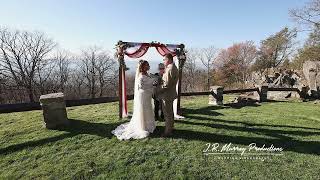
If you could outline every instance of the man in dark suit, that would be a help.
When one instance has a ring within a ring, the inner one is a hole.
[[[154,108],[155,120],[159,120],[159,109],[161,113],[160,114],[161,119],[164,119],[164,115],[163,113],[161,99],[157,99],[159,98],[155,96],[157,95],[154,95]],[[165,67],[163,63],[160,63],[158,66],[158,68],[159,72],[154,74],[154,75],[158,77],[158,82],[161,82],[162,80],[162,76],[164,73]]]

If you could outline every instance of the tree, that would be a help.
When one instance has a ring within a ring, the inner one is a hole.
[[[100,53],[99,56],[97,63],[97,68],[99,83],[99,96],[102,97],[105,90],[107,84],[112,84],[115,79],[115,77],[114,79],[116,73],[114,72],[116,71],[114,67],[115,67],[116,61],[113,59],[106,53]]]
[[[303,30],[305,30],[310,31],[309,36],[305,43],[303,47],[299,49],[293,61],[293,66],[298,69],[301,69],[304,62],[307,61],[320,61],[320,54],[319,56],[320,48],[320,0],[313,0],[309,2],[304,6],[305,7],[290,10],[291,15],[298,24],[302,26]]]
[[[70,76],[70,64],[71,64],[70,60],[71,58],[68,52],[63,50],[61,50],[57,52],[54,58],[54,59],[56,66],[56,74],[59,87],[59,88],[63,93]]]
[[[223,49],[219,54],[217,58],[216,65],[218,67],[215,73],[219,78],[215,79],[218,81],[223,83],[223,85],[236,83],[241,84],[245,83],[247,79],[249,74],[250,68],[256,57],[256,53],[257,51],[255,46],[253,42],[251,41],[247,41],[245,42],[237,43],[226,49]]]
[[[207,74],[207,90],[211,89],[210,88],[211,72],[213,68],[213,63],[217,56],[218,50],[218,49],[213,46],[209,46],[208,48],[204,48],[199,50],[198,52],[198,56],[203,65],[205,66]]]
[[[40,92],[40,94],[46,94],[52,92],[56,92],[57,87],[56,83],[53,82],[52,73],[54,70],[55,63],[53,59],[45,59],[40,65],[36,67],[36,74],[34,82],[35,92],[33,93]]]
[[[308,39],[306,41],[305,45],[309,47],[314,46],[319,46],[320,44],[320,27],[316,28],[314,28],[310,33]]]
[[[262,70],[266,68],[273,68],[278,66],[285,60],[290,58],[295,49],[294,48],[296,43],[294,41],[297,35],[297,31],[295,29],[291,30],[290,30],[286,27],[280,31],[264,40],[261,42],[260,49],[258,53],[258,57],[255,63],[254,68],[256,70]]]
[[[309,29],[309,30],[315,28],[320,28],[320,0],[313,0],[309,2],[304,6],[305,7],[290,10],[290,14],[296,22],[297,21],[300,25],[305,26]]]
[[[89,97],[94,98],[95,98],[97,94],[101,97],[102,96],[105,89],[107,83],[113,83],[109,81],[113,81],[114,77],[114,73],[110,73],[115,71],[114,66],[116,64],[114,59],[111,58],[106,52],[95,46],[91,47],[86,50],[82,51],[80,68],[85,80],[84,83],[88,89],[88,93]]]
[[[45,34],[38,32],[16,31],[11,31],[7,29],[0,29],[0,69],[2,69],[2,75],[9,79],[14,81],[16,85],[24,88],[27,90],[30,102],[34,102],[34,92],[35,88],[34,85],[36,80],[35,78],[37,74],[40,67],[43,68],[46,63],[45,62],[49,54],[56,45],[56,43],[52,40],[48,38]]]
[[[78,98],[82,98],[86,95],[84,93],[85,89],[84,84],[85,81],[83,72],[77,67],[72,71],[71,70],[70,78],[70,82],[72,82],[71,86],[72,92],[68,96],[72,98],[73,99]]]
[[[320,42],[318,39],[319,37],[313,35],[315,34],[310,33],[309,37],[305,44],[303,48],[299,49],[293,61],[293,64],[294,68],[301,69],[302,69],[303,63],[306,61],[320,61]]]
[[[4,87],[5,89],[5,84],[6,80],[4,76],[3,76],[1,72],[3,71],[0,69],[0,103],[1,105],[4,101],[5,103],[5,99],[3,95],[5,94],[4,91],[5,93]]]
[[[197,78],[196,73],[197,75],[197,67],[196,63],[197,59],[197,50],[195,49],[188,49],[186,54],[187,56],[187,60],[184,65],[183,72],[184,76],[182,84],[182,91],[186,92],[190,92],[195,90],[195,86],[198,79],[195,78]]]

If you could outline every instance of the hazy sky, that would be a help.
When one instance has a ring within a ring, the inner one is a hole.
[[[0,0],[0,26],[25,30],[31,30],[42,31],[59,43],[60,47],[78,53],[80,49],[93,45],[97,45],[112,51],[115,44],[118,40],[145,42],[158,41],[165,43],[183,43],[188,47],[204,47],[213,45],[219,48],[224,48],[230,46],[234,43],[252,39],[257,44],[263,39],[287,26],[292,27],[295,25],[290,18],[288,12],[289,9],[303,6],[306,1],[301,0],[185,0],[75,0]],[[150,49],[147,58],[160,60],[160,56],[155,56],[156,51]]]

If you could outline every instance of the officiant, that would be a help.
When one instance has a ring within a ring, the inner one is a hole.
[[[159,122],[159,112],[160,110],[160,115],[161,119],[164,119],[164,115],[163,113],[161,99],[159,99],[155,96],[157,95],[153,95],[154,103],[154,108],[155,120],[158,120]],[[158,66],[158,71],[160,72],[153,74],[158,78],[158,82],[161,82],[162,80],[162,76],[164,73],[165,67],[163,63],[160,63]]]

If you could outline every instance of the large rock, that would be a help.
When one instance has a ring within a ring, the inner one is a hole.
[[[303,72],[308,84],[310,91],[311,96],[314,97],[319,98],[320,96],[320,62],[318,61],[305,61],[303,65]]]
[[[67,115],[65,102],[63,93],[55,93],[51,94],[41,95],[39,100],[41,104],[43,111],[43,115],[44,119],[45,127],[49,129],[53,129],[68,124],[68,120]]]
[[[296,70],[281,68],[268,68],[261,72],[257,71],[252,73],[251,76],[250,82],[254,83],[253,84],[253,87],[260,87],[262,84],[269,87],[270,88],[300,88],[305,86],[304,78],[303,77],[302,72],[300,72]],[[282,91],[268,91],[267,93],[268,98],[274,100],[282,100],[291,97],[299,97],[299,94],[294,92]],[[254,94],[258,95],[257,93]]]
[[[288,87],[286,88],[295,87],[299,87],[304,85],[304,82],[302,77],[301,79],[302,73],[300,72],[295,70],[279,68],[268,68],[261,72],[253,72],[248,82],[249,82],[253,83],[253,87],[257,87],[261,85],[262,84],[267,84],[269,88],[270,87]]]

